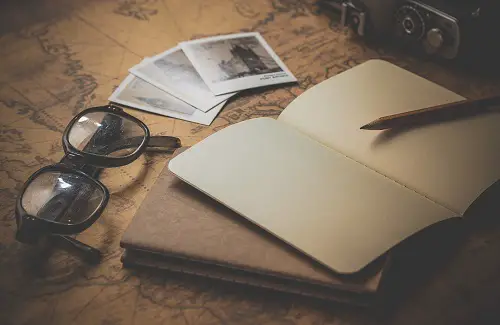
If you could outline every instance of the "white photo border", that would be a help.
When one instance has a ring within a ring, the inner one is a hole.
[[[242,33],[210,37],[196,40],[178,43],[182,49],[211,91],[217,95],[229,93],[246,89],[285,83],[297,82],[297,79],[291,72],[284,63],[272,49],[258,31],[257,32]],[[209,80],[206,74],[203,73],[203,66],[198,60],[196,55],[189,46],[194,45],[201,44],[230,39],[244,38],[247,37],[255,37],[271,57],[283,71],[250,76],[214,83]]]

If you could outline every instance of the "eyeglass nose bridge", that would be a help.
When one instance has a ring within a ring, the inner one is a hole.
[[[38,243],[42,238],[46,236],[50,233],[48,228],[45,223],[41,220],[37,218],[27,215],[25,215],[20,217],[16,218],[17,224],[17,228],[15,236],[16,240],[23,243],[33,245]]]

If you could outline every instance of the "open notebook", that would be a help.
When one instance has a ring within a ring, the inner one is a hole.
[[[292,102],[277,119],[257,118],[238,123],[213,134],[171,160],[168,168],[180,178],[324,265],[339,273],[352,273],[360,270],[389,249],[417,231],[443,220],[462,216],[467,208],[483,191],[500,178],[500,113],[494,113],[402,131],[363,131],[359,127],[382,116],[460,100],[464,97],[382,60],[371,60],[325,81],[306,91]]]
[[[247,221],[233,211],[179,179],[165,167],[150,190],[121,238],[120,244],[125,250],[121,260],[125,267],[145,267],[194,275],[214,279],[322,299],[360,305],[368,305],[384,296],[388,287],[386,278],[391,276],[393,264],[412,262],[411,251],[405,248],[395,249],[372,265],[363,272],[354,276],[343,276],[330,271],[318,264],[280,240]],[[432,236],[419,232],[418,243],[432,242]],[[420,277],[421,271],[416,274],[405,274],[405,278],[414,280]],[[174,156],[187,149],[183,147],[175,151]]]

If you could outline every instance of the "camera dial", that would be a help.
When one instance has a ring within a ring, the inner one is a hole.
[[[425,34],[426,28],[425,20],[421,13],[414,7],[409,5],[400,7],[395,13],[396,23],[396,35],[404,39],[407,39],[412,42],[420,40]]]

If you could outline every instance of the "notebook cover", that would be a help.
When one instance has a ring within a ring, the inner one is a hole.
[[[254,274],[255,278],[251,283],[257,286],[260,278],[262,286],[277,279],[290,281],[295,283],[314,285],[324,291],[330,290],[333,297],[339,290],[363,295],[376,293],[381,281],[385,261],[384,256],[356,275],[348,276],[336,274],[249,222],[228,208],[180,180],[165,167],[143,202],[123,235],[120,245],[130,251],[154,253],[159,264],[165,269],[174,256],[196,262],[198,270],[202,264],[217,265],[218,278],[226,277],[232,281],[231,271],[244,271],[245,275]],[[146,264],[151,266],[153,258],[149,255]],[[172,263],[172,268],[180,269],[180,264],[174,267]],[[186,149],[182,147],[176,154]]]
[[[363,293],[340,289],[337,290],[333,288],[303,281],[299,281],[281,277],[247,271],[235,268],[231,268],[217,264],[211,264],[208,262],[196,261],[186,258],[169,256],[131,249],[126,249],[121,259],[124,266],[130,268],[140,268],[155,269],[161,272],[172,272],[192,276],[207,278],[217,281],[229,282],[232,284],[255,287],[279,292],[328,301],[344,303],[359,306],[369,306],[374,304],[376,296],[371,292],[367,292]]]

